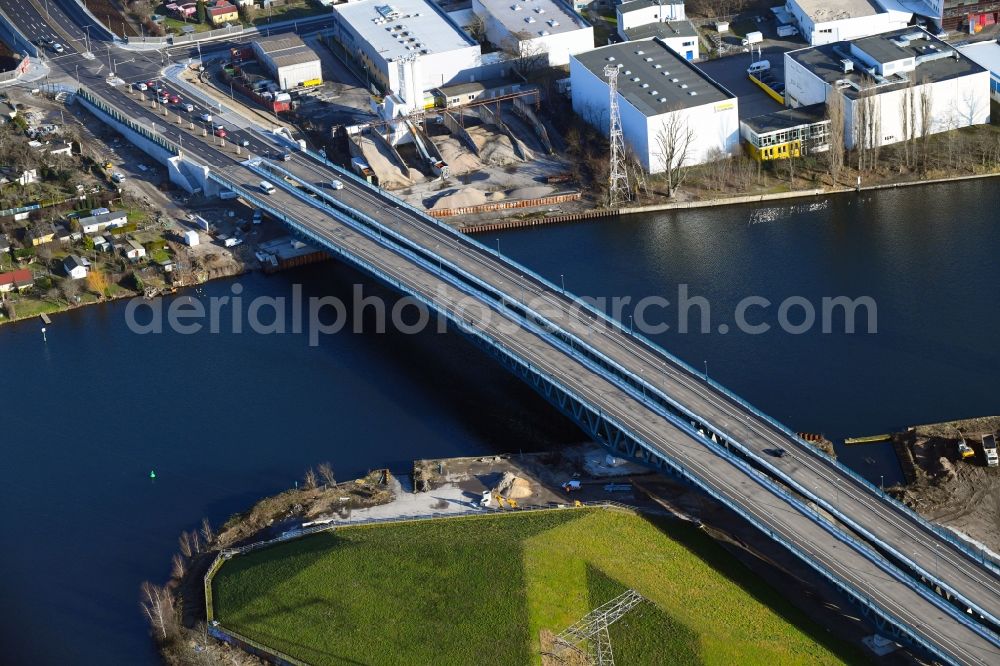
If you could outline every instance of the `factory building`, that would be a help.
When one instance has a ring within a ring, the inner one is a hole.
[[[412,106],[422,105],[425,91],[451,84],[472,82],[499,75],[499,72],[485,72],[479,44],[461,30],[433,3],[426,0],[396,0],[389,5],[383,0],[361,0],[333,6],[334,21],[333,38],[342,46],[346,54],[368,76],[369,81],[384,91],[398,94]]]
[[[686,20],[680,21],[655,22],[646,24],[623,31],[619,28],[619,34],[623,40],[630,41],[645,39],[658,38],[670,48],[690,61],[698,60],[700,56],[698,32],[692,22]]]
[[[789,106],[795,107],[828,102],[831,95],[842,95],[844,102],[844,134],[846,147],[887,145],[925,134],[919,107],[929,104],[926,134],[935,133],[990,122],[990,73],[948,44],[915,27],[860,39],[787,52],[784,56],[785,98]],[[915,122],[904,122],[904,118],[916,115]],[[915,115],[904,111],[915,107],[919,108]]]
[[[685,6],[683,1],[677,2],[669,0],[630,0],[617,5],[616,9],[617,27],[618,33],[624,39],[627,31],[646,24],[686,20]]]
[[[1000,103],[1000,44],[996,41],[977,42],[957,47],[961,53],[990,71],[990,82],[991,96],[994,101]]]
[[[487,40],[495,46],[517,57],[526,58],[537,58],[546,66],[563,66],[568,64],[570,55],[593,49],[594,45],[593,27],[560,0],[472,0],[472,11],[481,18],[485,26]]]
[[[812,45],[821,45],[856,39],[904,28],[908,25],[913,16],[912,11],[907,11],[893,0],[786,0],[785,9],[797,25],[803,37]]]
[[[251,45],[259,62],[266,68],[282,90],[286,90],[299,87],[318,85],[322,82],[321,62],[317,54],[296,35],[277,35],[256,40]]]
[[[689,140],[684,165],[700,164],[735,152],[739,136],[738,103],[736,97],[657,38],[613,44],[571,57],[570,66],[573,109],[576,113],[607,135],[609,128],[610,86],[604,70],[606,66],[618,67],[618,98],[624,141],[647,173],[659,173],[665,170],[662,140],[677,133],[678,127]]]

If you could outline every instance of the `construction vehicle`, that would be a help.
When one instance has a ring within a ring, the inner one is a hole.
[[[578,491],[582,489],[580,481],[576,479],[573,479],[562,484],[562,489],[567,493]]]
[[[960,458],[964,460],[975,456],[974,451],[967,443],[963,436],[958,441],[958,453]]]
[[[982,443],[987,466],[992,467],[997,467],[1000,463],[1000,457],[998,457],[998,453],[996,440],[994,434],[988,434],[982,436]]]

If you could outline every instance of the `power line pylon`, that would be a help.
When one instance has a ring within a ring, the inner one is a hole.
[[[627,170],[627,156],[623,136],[620,113],[618,102],[617,81],[620,66],[612,65],[606,65],[604,69],[608,82],[610,100],[609,109],[609,133],[610,155],[608,193],[608,205],[612,208],[616,207],[621,203],[631,199]]]
[[[557,655],[568,650],[584,654],[592,664],[603,666],[614,666],[614,660],[608,627],[645,600],[638,592],[630,589],[592,611],[556,636],[554,642]]]

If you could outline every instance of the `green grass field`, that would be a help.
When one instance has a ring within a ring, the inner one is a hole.
[[[630,587],[650,599],[612,628],[611,637],[619,664],[828,664],[864,661],[853,648],[829,639],[821,628],[807,621],[774,590],[759,581],[700,531],[684,524],[654,522],[628,513],[596,509],[453,519],[406,524],[345,528],[238,557],[223,565],[213,582],[215,614],[223,626],[313,664],[371,663],[518,664],[539,663],[539,635],[542,630],[557,632]]]

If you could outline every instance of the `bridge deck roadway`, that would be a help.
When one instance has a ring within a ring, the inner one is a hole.
[[[956,663],[989,664],[1000,661],[1000,650],[869,560],[725,459],[712,452],[702,442],[675,427],[613,383],[593,371],[574,356],[555,351],[551,343],[519,325],[517,321],[496,311],[483,318],[466,307],[470,296],[404,256],[327,215],[318,214],[316,209],[280,188],[268,198],[268,203],[291,218],[293,223],[326,239],[330,246],[342,248],[396,280],[405,289],[435,302],[442,310],[464,313],[477,329],[513,351],[546,374],[558,377],[565,387],[591,402],[669,457],[687,467],[708,486],[732,499],[743,509],[857,589],[870,592],[876,603],[917,629],[928,640],[940,646]],[[227,176],[252,194],[261,177],[238,165],[224,169]]]

